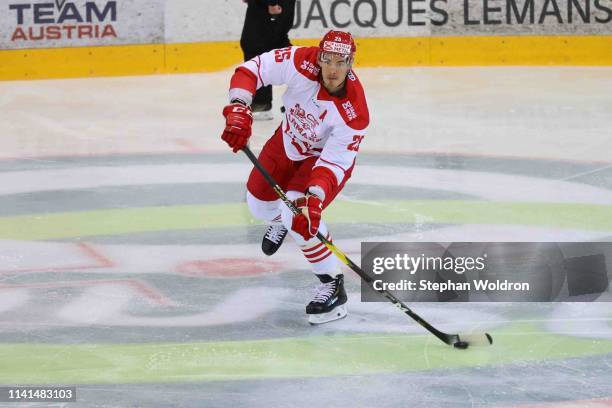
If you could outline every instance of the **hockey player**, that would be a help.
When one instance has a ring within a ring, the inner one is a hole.
[[[250,106],[255,90],[263,86],[287,84],[287,89],[283,97],[284,117],[280,126],[264,146],[259,156],[259,160],[295,204],[301,213],[295,217],[255,168],[251,173],[247,183],[247,203],[253,216],[266,222],[268,226],[262,242],[262,251],[270,256],[278,250],[288,232],[295,241],[321,283],[317,286],[314,297],[306,308],[310,323],[315,324],[328,322],[346,316],[346,294],[339,262],[332,252],[315,237],[317,230],[331,240],[326,224],[321,221],[322,212],[340,192],[351,175],[359,148],[369,123],[369,113],[363,88],[352,68],[356,46],[351,33],[331,30],[323,37],[318,47],[291,47],[273,50],[251,59],[237,68],[231,80],[229,94],[230,103],[222,110],[227,123],[221,137],[236,153],[246,145],[251,135],[252,115]]]

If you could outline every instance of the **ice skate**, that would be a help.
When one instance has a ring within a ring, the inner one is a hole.
[[[272,224],[268,226],[268,227],[264,236],[262,240],[262,249],[263,253],[269,256],[273,255],[279,249],[287,234],[288,230],[281,224]]]
[[[343,275],[338,275],[334,278],[328,275],[317,275],[321,282],[317,287],[315,295],[313,299],[306,307],[306,312],[308,316],[309,323],[313,325],[325,323],[344,318],[347,314],[346,304],[347,300],[347,296],[344,287],[344,279]]]

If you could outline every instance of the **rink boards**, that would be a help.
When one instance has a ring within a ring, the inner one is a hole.
[[[587,65],[591,66],[612,65],[612,36],[506,36],[500,37],[478,36],[461,36],[457,37],[421,37],[365,38],[358,39],[359,52],[356,63],[358,67],[397,66],[455,66],[526,65]],[[8,80],[81,77],[189,73],[215,71],[227,68],[240,62],[243,55],[236,41],[228,42],[214,42],[66,48],[9,50],[0,50],[0,57],[4,63],[0,67],[0,79]],[[296,40],[295,45],[315,45],[317,40]]]
[[[351,31],[358,40],[357,65],[363,67],[418,66],[561,65],[612,65],[612,0],[510,0],[422,1],[404,0],[335,1],[303,0],[296,2],[294,26],[289,35],[295,45],[315,45],[322,34],[332,28]],[[41,0],[31,0],[25,3],[8,3],[0,16],[0,80],[112,76],[207,72],[229,68],[243,60],[239,42],[245,10],[243,2],[223,1],[221,7],[212,7],[206,2],[190,0],[171,2],[162,0],[122,2],[107,0],[88,1],[80,0],[46,3]]]

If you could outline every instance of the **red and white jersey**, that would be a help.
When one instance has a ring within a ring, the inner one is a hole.
[[[353,166],[360,144],[365,137],[369,121],[369,114],[363,87],[352,69],[348,75],[344,95],[340,97],[331,96],[319,81],[320,66],[317,61],[318,47],[288,47],[267,52],[244,63],[236,70],[231,82],[230,99],[237,98],[250,103],[255,90],[263,86],[287,84],[287,89],[282,98],[285,109],[282,127],[285,152],[290,160],[299,161],[314,156],[319,156],[314,167],[322,166],[332,171],[336,178],[337,184],[341,184],[346,172]]]

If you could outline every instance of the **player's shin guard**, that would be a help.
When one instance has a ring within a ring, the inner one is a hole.
[[[301,249],[305,257],[311,264],[314,272],[321,283],[316,287],[313,299],[306,308],[310,324],[320,324],[340,319],[347,315],[346,305],[347,297],[344,287],[344,278],[339,268],[339,262],[333,253],[321,242],[317,240],[309,240]],[[331,241],[331,236],[326,232],[326,238]],[[326,230],[325,226],[322,227]]]
[[[283,223],[297,244],[319,280],[321,284],[316,288],[314,298],[308,305],[306,309],[311,324],[321,324],[342,318],[347,315],[346,305],[347,297],[344,289],[343,276],[340,270],[340,264],[337,258],[318,238],[314,237],[306,241],[300,234],[290,230],[293,214],[288,208],[281,207],[282,219]],[[331,237],[325,223],[321,221],[318,231],[331,242]],[[287,196],[291,201],[304,195],[298,191],[288,191]]]
[[[257,198],[248,191],[246,193],[246,199],[248,207],[251,213],[255,218],[268,223],[276,223],[280,222],[281,211],[280,207],[281,201],[280,199],[272,201],[264,201]]]
[[[338,260],[328,248],[320,241],[316,237],[310,240],[305,242],[304,245],[300,245],[300,248],[306,260],[310,263],[314,273],[318,275],[327,274],[334,276],[340,273]],[[327,239],[331,241],[331,236],[327,231],[325,235]],[[327,229],[323,225],[323,229]]]
[[[270,201],[264,201],[256,198],[247,190],[246,197],[248,206],[251,213],[255,218],[265,221],[268,225],[262,241],[262,251],[269,256],[274,254],[280,247],[288,232],[282,223],[280,205],[280,200]]]
[[[313,237],[306,241],[302,236],[291,229],[293,214],[288,208],[281,207],[282,219],[283,224],[289,231],[289,233],[300,248],[307,261],[310,263],[315,274],[327,274],[334,276],[341,273],[338,259],[333,254],[318,238]],[[328,241],[331,239],[325,222],[321,221],[318,232],[327,237]],[[303,194],[295,191],[290,191],[286,193],[290,200],[294,200],[299,197],[303,196]]]

